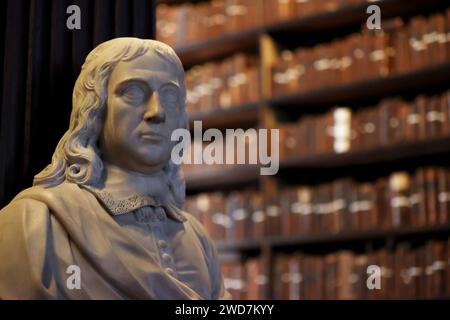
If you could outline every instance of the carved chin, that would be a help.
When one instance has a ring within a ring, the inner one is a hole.
[[[142,161],[140,161],[149,165],[159,165],[164,164],[168,162],[170,158],[170,149],[165,146],[154,145],[150,147],[152,148],[144,148],[144,150],[140,149],[139,155]]]

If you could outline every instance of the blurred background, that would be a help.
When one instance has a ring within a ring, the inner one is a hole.
[[[185,66],[190,120],[202,120],[203,128],[278,128],[280,132],[280,170],[276,176],[261,176],[256,165],[185,165],[188,192],[186,210],[198,216],[215,240],[222,262],[226,286],[236,299],[375,299],[450,298],[450,210],[450,172],[448,168],[450,145],[450,3],[446,1],[280,0],[220,0],[216,1],[160,1],[156,10],[157,39],[172,44]],[[370,15],[366,11],[370,4],[378,5],[381,15],[381,29],[369,29],[366,23]],[[369,265],[378,265],[380,290],[370,275]],[[252,142],[241,136],[247,146]]]
[[[187,104],[190,121],[201,120],[204,128],[280,129],[280,170],[275,176],[261,176],[258,165],[184,165],[187,193],[185,209],[200,220],[216,243],[227,288],[236,299],[450,299],[450,4],[448,0],[287,0],[119,1],[20,1],[2,1],[0,13],[2,73],[0,127],[0,206],[6,205],[17,192],[31,185],[33,175],[49,163],[53,151],[69,122],[71,89],[86,54],[98,43],[117,36],[155,38],[173,46],[186,70]],[[65,11],[70,4],[79,4],[82,13],[81,30],[68,30],[65,26],[67,15]],[[381,18],[380,28],[368,28],[367,20],[374,14],[365,12],[370,5],[379,6]],[[245,146],[252,142],[241,134]]]

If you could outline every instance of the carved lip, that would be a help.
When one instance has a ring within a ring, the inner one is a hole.
[[[160,141],[165,139],[166,138],[162,135],[157,133],[151,132],[143,132],[139,135],[141,139],[151,141]]]

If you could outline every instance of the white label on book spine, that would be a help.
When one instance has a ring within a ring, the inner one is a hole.
[[[408,197],[404,196],[395,196],[397,197],[393,197],[390,202],[391,206],[391,207],[395,208],[404,207],[409,207],[410,205],[410,201]]]
[[[450,200],[450,192],[440,192],[438,195],[438,201],[441,202],[449,202]]]
[[[273,217],[275,217],[279,215],[280,213],[279,207],[277,206],[272,205],[267,207],[267,215]]]
[[[295,202],[291,204],[291,212],[297,214],[307,215],[312,213],[312,208],[311,204],[303,204],[299,202]]]
[[[258,211],[253,212],[252,216],[252,220],[256,223],[260,223],[264,221],[265,219],[265,215],[263,211],[262,210],[258,210]]]
[[[443,122],[445,121],[445,117],[443,113],[438,111],[430,111],[426,114],[426,118],[428,122],[435,122],[433,121]]]
[[[248,215],[246,211],[247,210],[240,208],[242,209],[237,209],[232,212],[232,215],[234,220],[244,220]]]

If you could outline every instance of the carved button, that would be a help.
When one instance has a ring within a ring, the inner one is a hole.
[[[153,226],[153,232],[156,237],[162,237],[162,233],[160,228],[157,226]]]
[[[163,249],[167,247],[167,242],[164,240],[161,239],[157,241],[159,247]]]
[[[158,221],[165,221],[166,216],[163,208],[160,207],[156,207],[154,210]]]
[[[165,270],[169,275],[174,276],[175,276],[175,273],[173,269],[171,268],[166,268]]]
[[[165,253],[162,255],[163,260],[168,263],[169,262],[171,262],[172,258],[169,254]]]
[[[153,215],[154,217],[154,212],[152,208],[150,207],[143,207],[145,208],[140,208],[135,211],[135,215],[138,221],[142,223],[147,223],[151,221],[152,217]]]

